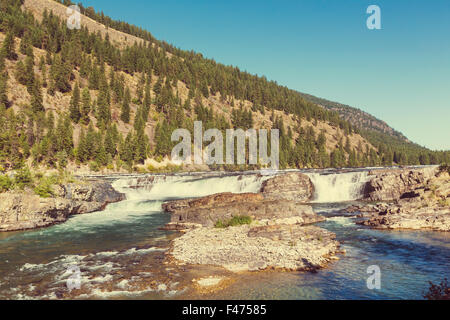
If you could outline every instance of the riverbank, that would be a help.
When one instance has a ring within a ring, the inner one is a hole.
[[[75,183],[70,183],[62,185],[55,185],[51,186],[52,192],[50,197],[42,197],[36,194],[31,189],[15,190],[0,194],[0,232],[26,230],[47,227],[56,224],[65,222],[70,216],[94,212],[103,211],[108,204],[118,202],[125,199],[125,195],[118,192],[113,188],[109,182],[98,180],[91,180]]]

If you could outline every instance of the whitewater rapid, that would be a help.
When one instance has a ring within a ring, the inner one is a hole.
[[[336,173],[307,173],[314,186],[314,202],[319,203],[332,203],[353,201],[362,199],[364,196],[364,189],[366,185],[370,180],[370,177],[367,171],[362,171],[360,172]]]

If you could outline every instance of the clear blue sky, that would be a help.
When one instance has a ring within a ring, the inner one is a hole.
[[[450,149],[450,0],[423,1],[419,0],[343,0],[339,1],[309,0],[193,0],[132,0],[122,1],[100,0],[84,0],[83,4],[101,10],[113,18],[143,27],[152,33],[157,39],[164,40],[183,49],[194,50],[227,65],[235,65],[254,74],[263,75],[293,89],[356,107],[368,112],[383,120],[415,142],[433,149]],[[381,8],[382,30],[368,30],[366,26],[366,8],[374,3]]]

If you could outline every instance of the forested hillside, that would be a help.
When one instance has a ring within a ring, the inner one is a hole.
[[[449,161],[449,152],[433,152],[397,138],[389,140],[372,130],[364,131],[341,118],[338,112],[328,110],[306,99],[298,92],[280,86],[275,82],[243,72],[235,67],[225,66],[194,52],[183,51],[153,38],[149,32],[122,22],[117,22],[91,9],[82,7],[83,16],[80,30],[68,30],[63,5],[51,0],[2,0],[0,7],[0,127],[0,170],[18,169],[28,165],[50,168],[64,168],[69,165],[80,167],[87,166],[94,171],[104,168],[111,170],[151,170],[148,159],[160,160],[170,155],[174,143],[170,141],[172,130],[184,127],[192,131],[194,120],[203,120],[204,127],[224,130],[228,128],[278,128],[281,136],[280,159],[282,167],[345,167],[402,164],[428,164]],[[227,167],[224,169],[246,169],[239,167]]]
[[[359,109],[346,105],[320,98],[307,94],[302,94],[305,98],[305,99],[324,107],[330,110],[338,112],[342,118],[348,121],[353,125],[358,128],[363,128],[380,133],[386,134],[392,137],[397,138],[406,142],[410,141],[401,133],[392,128],[388,124],[381,120]]]

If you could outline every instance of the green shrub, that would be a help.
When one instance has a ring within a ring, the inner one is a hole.
[[[66,181],[66,177],[64,174],[47,176],[43,176],[43,175],[39,173],[35,175],[36,185],[34,189],[35,194],[38,195],[43,198],[48,198],[53,196],[54,194],[52,187],[53,185],[60,184],[64,183]]]
[[[215,225],[215,228],[218,228],[223,229],[228,227],[228,225],[222,221],[220,220],[218,220]]]
[[[34,189],[35,194],[38,195],[43,198],[48,198],[52,196],[53,196],[52,184],[50,180],[51,179],[42,179],[40,182]]]
[[[5,192],[11,189],[13,185],[13,182],[8,176],[4,175],[0,175],[0,193]]]
[[[58,166],[59,169],[64,169],[66,168],[68,164],[68,160],[67,159],[68,157],[66,152],[64,151],[60,152],[59,151],[56,155]]]
[[[89,167],[91,171],[95,172],[99,172],[100,170],[100,166],[96,161],[92,161],[89,163]]]
[[[33,182],[32,174],[31,174],[30,170],[26,167],[17,171],[17,172],[14,178],[14,183],[18,188],[22,190],[26,187],[32,186]]]
[[[234,226],[247,225],[251,224],[252,222],[252,218],[249,216],[234,216],[233,218],[227,221],[222,221],[220,220],[216,222],[215,227],[218,228],[226,228]]]

